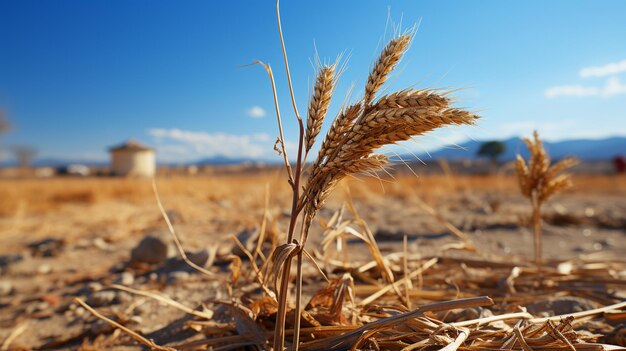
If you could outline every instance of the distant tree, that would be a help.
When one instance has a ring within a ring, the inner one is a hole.
[[[504,143],[500,141],[489,141],[482,144],[477,153],[477,156],[489,158],[493,164],[497,164],[498,159],[505,151],[506,147]]]
[[[20,167],[25,169],[30,167],[33,159],[36,155],[38,151],[34,148],[29,146],[13,146],[13,152],[15,156],[19,163]]]

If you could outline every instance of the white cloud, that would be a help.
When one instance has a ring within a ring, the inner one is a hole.
[[[201,157],[224,156],[234,158],[244,157],[247,158],[259,158],[267,156],[272,149],[271,142],[267,142],[272,139],[267,134],[239,135],[223,133],[210,133],[198,131],[189,131],[177,129],[169,129],[155,128],[148,130],[148,134],[155,138],[158,143],[157,147],[157,151],[160,158],[183,160],[191,160]]]
[[[249,117],[254,118],[263,118],[266,114],[266,112],[262,107],[258,106],[253,106],[246,111],[246,112]]]
[[[601,87],[578,85],[568,85],[551,87],[545,90],[544,96],[548,98],[553,98],[561,96],[586,97],[590,96],[611,97],[617,95],[626,94],[626,84],[623,84],[618,77],[611,77],[606,80],[605,85]]]
[[[574,96],[578,97],[591,96],[597,96],[599,93],[599,89],[596,87],[590,87],[579,85],[566,85],[562,86],[556,86],[546,89],[544,95],[548,98],[552,98],[560,96]]]
[[[611,63],[601,66],[588,67],[581,69],[579,73],[581,77],[585,78],[592,77],[602,77],[611,75],[615,75],[626,71],[626,60],[624,60],[619,62]]]
[[[626,94],[626,85],[621,82],[619,78],[615,77],[610,77],[607,81],[605,86],[603,92],[605,96],[611,96],[615,95]]]

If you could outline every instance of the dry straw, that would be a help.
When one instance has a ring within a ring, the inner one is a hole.
[[[532,219],[534,238],[534,242],[535,264],[540,272],[542,269],[542,228],[541,207],[543,203],[555,194],[571,187],[572,183],[569,174],[559,174],[579,162],[573,158],[566,158],[552,165],[549,156],[543,146],[536,130],[533,135],[533,139],[525,138],[524,141],[527,146],[530,153],[530,157],[528,163],[519,155],[517,155],[516,163],[516,167],[520,189],[523,195],[529,199],[532,207]]]
[[[274,341],[274,350],[282,350],[284,346],[285,324],[287,309],[289,279],[292,259],[297,258],[296,289],[296,311],[294,322],[293,346],[296,350],[299,345],[302,284],[302,261],[303,251],[312,221],[337,183],[346,176],[361,173],[375,173],[390,163],[386,156],[374,152],[382,147],[400,142],[444,126],[473,124],[478,116],[468,111],[451,107],[451,101],[446,94],[434,90],[406,89],[378,96],[380,90],[400,61],[412,40],[414,31],[409,31],[392,38],[383,49],[366,80],[364,93],[361,99],[341,109],[335,118],[322,144],[316,160],[312,164],[307,181],[301,189],[301,177],[306,158],[320,132],[336,86],[337,64],[320,67],[313,87],[305,125],[298,111],[292,85],[287,56],[281,28],[279,8],[277,3],[278,24],[292,104],[300,129],[295,169],[287,162],[284,138],[282,134],[282,124],[273,75],[270,65],[263,64],[270,76],[276,109],[280,135],[277,142],[284,159],[293,193],[291,219],[285,244],[278,247],[269,262],[274,267],[270,270],[278,301]],[[299,219],[301,220],[300,235],[298,240],[293,236]]]

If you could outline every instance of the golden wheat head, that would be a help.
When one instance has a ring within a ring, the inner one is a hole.
[[[411,34],[406,34],[393,39],[386,45],[367,79],[364,95],[361,100],[341,110],[334,120],[322,144],[316,160],[313,165],[299,205],[305,211],[305,222],[310,222],[334,186],[340,180],[350,174],[376,172],[390,163],[386,156],[373,153],[380,148],[397,143],[447,125],[473,124],[478,116],[465,110],[450,107],[452,100],[446,94],[435,90],[415,89],[405,89],[381,96],[376,101],[375,96],[397,64],[413,39]],[[319,105],[322,87],[318,92],[317,86],[326,86],[320,72],[311,101]],[[315,107],[310,109],[310,116],[323,109]],[[317,130],[316,120],[311,118],[311,125],[316,125],[312,130]],[[309,223],[303,225],[306,229]]]
[[[520,189],[523,195],[529,198],[534,199],[539,203],[543,202],[553,195],[566,189],[572,186],[571,180],[569,174],[559,174],[563,171],[579,163],[575,158],[568,157],[552,165],[549,157],[545,150],[536,130],[532,139],[526,137],[524,141],[528,148],[530,153],[528,164],[520,155],[517,156],[516,163],[516,167]]]
[[[324,66],[319,70],[317,78],[313,88],[313,91],[311,99],[309,103],[306,127],[305,142],[305,151],[308,152],[315,143],[315,139],[321,130],[322,125],[330,104],[335,84],[336,65],[331,65],[329,66]]]

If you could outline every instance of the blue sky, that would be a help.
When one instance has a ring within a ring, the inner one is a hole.
[[[290,107],[279,44],[273,1],[135,1],[1,0],[0,5],[0,104],[15,128],[0,141],[3,145],[34,144],[41,157],[106,160],[107,147],[133,137],[157,147],[160,161],[183,161],[218,155],[275,159],[272,146],[277,134],[270,87],[266,74],[260,67],[241,67],[257,59],[270,63],[275,70],[287,139],[295,141],[296,126]],[[283,1],[281,8],[286,41],[298,104],[304,114],[314,73],[312,62],[316,48],[321,58],[331,62],[340,54],[349,58],[330,111],[335,112],[352,84],[357,96],[379,48],[391,34],[389,26],[385,32],[388,17],[405,28],[420,23],[415,40],[388,88],[423,87],[461,88],[456,94],[460,105],[480,112],[484,117],[475,128],[449,128],[417,139],[400,148],[398,152],[426,150],[462,142],[469,138],[481,140],[528,134],[536,127],[547,140],[626,135],[626,2],[622,1],[368,1]]]

